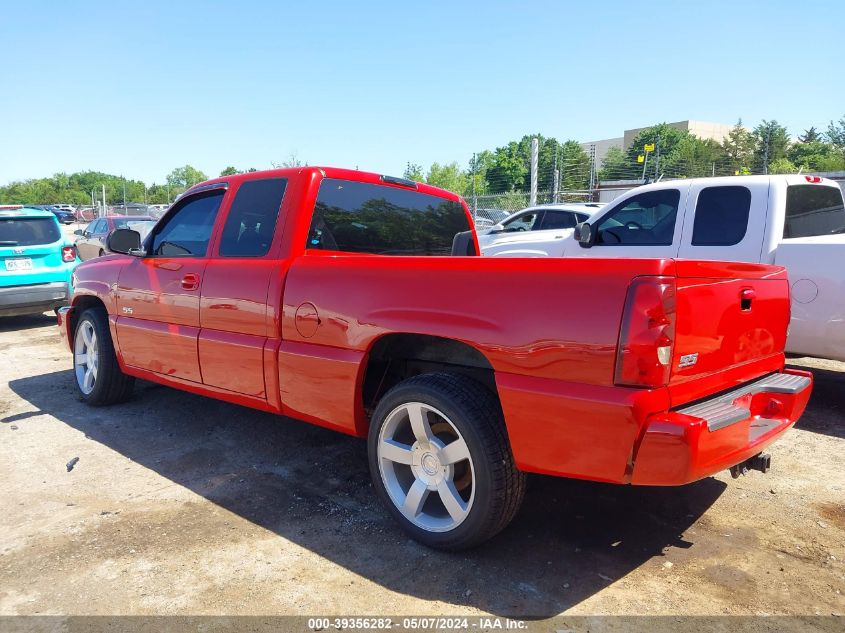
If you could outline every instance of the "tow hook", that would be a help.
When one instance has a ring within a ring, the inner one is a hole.
[[[752,457],[745,461],[730,468],[731,476],[735,479],[742,475],[744,475],[751,470],[756,470],[762,473],[767,473],[771,465],[771,455],[767,453],[761,453]]]

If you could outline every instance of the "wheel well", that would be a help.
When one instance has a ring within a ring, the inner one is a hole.
[[[75,300],[73,304],[74,309],[71,314],[70,336],[72,340],[75,333],[78,320],[82,313],[91,308],[99,308],[107,313],[107,310],[104,304],[99,298],[93,296],[85,295]]]
[[[363,383],[363,403],[368,419],[384,393],[399,382],[416,375],[437,371],[448,371],[469,376],[489,389],[498,396],[493,368],[483,353],[470,345],[456,340],[422,334],[389,334],[377,340],[369,352]]]

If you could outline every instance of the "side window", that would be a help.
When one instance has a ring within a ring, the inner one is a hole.
[[[634,196],[619,204],[600,220],[596,228],[596,243],[606,245],[671,245],[673,238],[680,196],[680,191],[675,189],[648,192]]]
[[[578,221],[574,213],[569,211],[557,210],[546,210],[542,221],[541,230],[548,229],[563,229],[574,228]]]
[[[184,202],[167,221],[153,236],[151,252],[154,256],[172,257],[189,256],[202,256],[206,254],[216,216],[224,194],[223,190],[216,190],[194,196]]]
[[[458,202],[414,190],[371,183],[325,178],[321,183],[314,210],[306,248],[386,255],[450,255],[455,234],[470,230],[469,220],[463,206]]]
[[[692,246],[727,246],[737,244],[743,240],[747,231],[751,201],[751,193],[748,188],[739,186],[726,186],[722,187],[708,187],[701,190],[696,205],[692,241]]]
[[[219,251],[221,256],[230,257],[258,257],[266,255],[272,242],[281,204],[288,179],[280,178],[245,181],[239,188],[229,212],[223,229]]]
[[[504,228],[506,232],[526,231],[536,230],[539,226],[539,222],[543,212],[532,212],[530,213],[525,213],[509,221],[504,223]]]
[[[102,233],[104,228],[105,220],[99,219],[101,220],[97,220],[90,225],[88,229],[90,233],[94,235],[98,235]]]

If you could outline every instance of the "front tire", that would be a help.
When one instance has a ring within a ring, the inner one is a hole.
[[[372,418],[368,441],[368,456],[374,487],[390,513],[410,536],[427,546],[439,549],[456,550],[472,547],[492,537],[508,525],[518,510],[525,491],[525,475],[516,469],[509,445],[501,408],[495,395],[478,383],[464,376],[446,373],[433,373],[413,377],[392,388],[380,401]]]
[[[77,323],[74,336],[74,372],[79,393],[81,400],[93,406],[109,405],[125,401],[130,397],[134,386],[134,378],[123,373],[120,369],[115,353],[106,314],[102,309],[90,308],[82,313]]]

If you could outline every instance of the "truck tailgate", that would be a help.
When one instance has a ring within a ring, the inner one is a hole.
[[[703,262],[678,260],[677,268],[675,341],[669,387],[672,406],[676,407],[753,380],[782,367],[787,328],[790,316],[789,287],[785,269],[769,265],[722,262]]]

